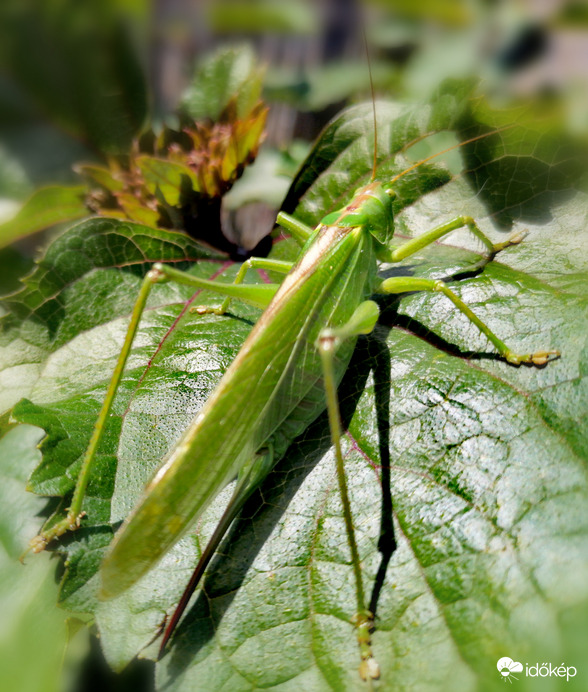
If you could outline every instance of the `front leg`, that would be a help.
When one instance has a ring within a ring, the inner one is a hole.
[[[484,264],[492,260],[498,252],[521,242],[525,236],[527,232],[519,232],[514,234],[504,242],[494,244],[480,229],[472,217],[461,215],[424,233],[419,236],[408,241],[398,248],[385,254],[381,259],[391,262],[398,262],[410,256],[455,230],[465,227],[486,246],[487,252],[484,258]]]

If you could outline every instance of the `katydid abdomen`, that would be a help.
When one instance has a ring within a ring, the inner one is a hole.
[[[102,569],[104,595],[114,596],[132,585],[156,563],[184,533],[226,484],[261,450],[272,447],[271,466],[284,454],[291,441],[307,427],[326,407],[321,360],[315,344],[324,327],[338,327],[347,321],[361,302],[372,292],[376,270],[376,258],[371,236],[363,227],[321,226],[310,240],[299,261],[285,278],[274,298],[255,326],[235,359],[211,396],[145,490],[143,498],[118,533]],[[346,339],[337,351],[335,365],[336,381],[342,379],[354,347],[355,339]]]

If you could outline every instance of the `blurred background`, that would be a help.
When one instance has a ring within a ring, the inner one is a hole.
[[[3,0],[0,11],[0,222],[9,219],[36,187],[51,184],[80,182],[73,169],[74,163],[98,162],[129,151],[133,137],[148,125],[172,124],[180,98],[193,77],[195,65],[221,44],[251,44],[265,68],[264,99],[271,105],[263,151],[277,150],[288,157],[280,162],[286,167],[284,181],[277,181],[271,207],[277,207],[291,175],[323,125],[346,104],[371,97],[363,30],[364,25],[377,95],[400,102],[424,101],[445,77],[481,77],[484,92],[496,104],[551,95],[562,103],[568,130],[584,135],[588,110],[588,8],[585,2],[558,0],[364,0],[281,0]],[[256,207],[253,214],[229,223],[251,248],[271,227],[275,208]],[[19,244],[26,257],[41,241],[37,237]],[[11,255],[13,267],[24,258]]]

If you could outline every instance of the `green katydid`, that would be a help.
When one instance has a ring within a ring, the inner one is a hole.
[[[284,214],[278,220],[304,246],[297,264],[265,259],[250,259],[242,268],[234,285],[197,279],[158,263],[146,277],[133,312],[131,324],[86,456],[67,519],[41,534],[37,541],[38,547],[80,524],[83,497],[95,454],[150,288],[154,283],[172,280],[199,288],[211,288],[228,296],[218,313],[225,312],[231,299],[240,299],[266,309],[221,382],[147,488],[143,499],[124,524],[105,560],[102,570],[104,593],[113,596],[127,588],[147,572],[195,520],[229,480],[238,475],[237,486],[225,514],[203,554],[191,583],[166,632],[166,640],[213,552],[245,501],[283,454],[291,440],[314,420],[327,406],[338,465],[338,472],[357,595],[355,619],[362,658],[362,674],[367,677],[378,675],[369,644],[370,615],[365,606],[361,574],[341,457],[336,388],[347,366],[358,335],[372,330],[378,318],[378,306],[368,298],[375,292],[396,293],[427,291],[441,292],[484,333],[508,362],[543,365],[556,350],[524,355],[515,354],[442,282],[403,276],[380,281],[376,276],[377,260],[400,261],[457,228],[465,226],[486,245],[490,256],[518,239],[498,245],[492,244],[469,217],[459,217],[442,225],[390,252],[386,247],[393,235],[392,188],[374,181],[358,189],[348,205],[330,214],[313,230]],[[249,267],[264,268],[287,274],[281,285],[243,285],[242,280]]]

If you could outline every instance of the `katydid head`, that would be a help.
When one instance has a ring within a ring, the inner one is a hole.
[[[351,202],[344,207],[333,212],[325,217],[320,223],[327,225],[331,224],[349,228],[354,227],[360,227],[371,234],[380,244],[386,244],[391,238],[393,234],[393,210],[392,201],[395,195],[389,188],[380,182],[372,182],[357,189],[354,194]]]
[[[380,244],[387,245],[392,238],[394,231],[393,208],[393,200],[396,194],[386,185],[379,182],[372,182],[356,191],[355,203],[360,203],[364,215],[363,226],[375,239]]]

